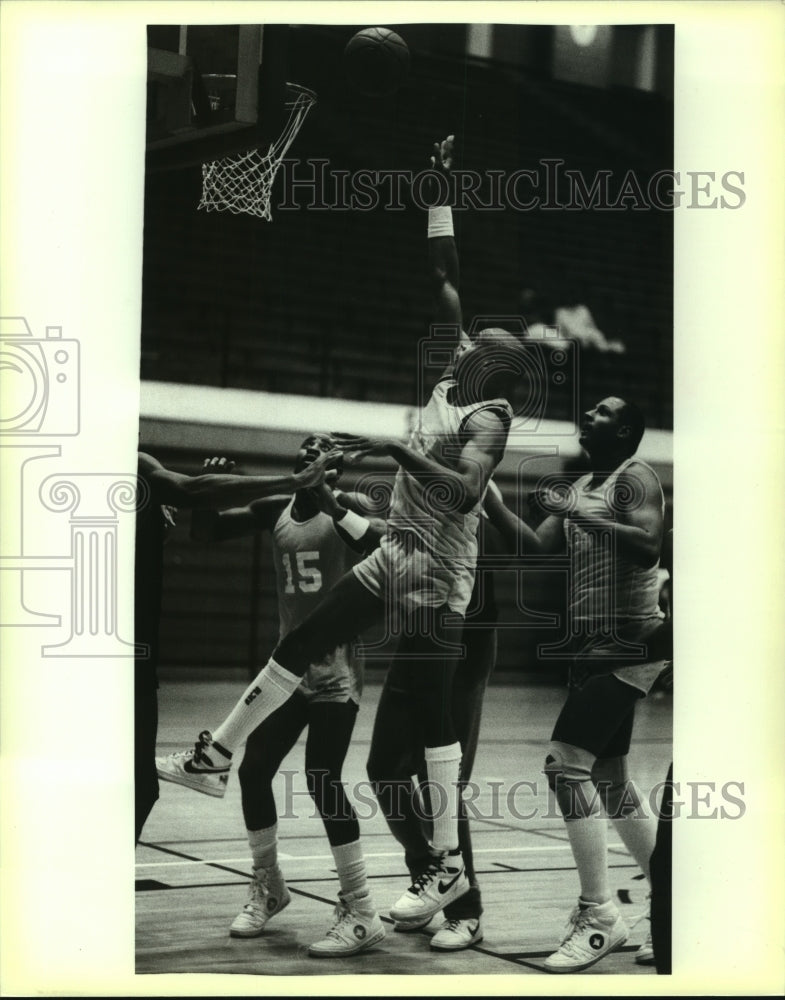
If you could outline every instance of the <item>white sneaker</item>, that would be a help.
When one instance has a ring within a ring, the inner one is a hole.
[[[358,907],[358,901],[347,894],[339,893],[339,899],[334,911],[334,923],[324,938],[311,945],[308,950],[310,956],[323,958],[351,956],[360,952],[368,950],[385,938],[384,927],[377,913],[369,906]]]
[[[468,918],[460,919],[452,918],[444,921],[441,928],[437,931],[431,940],[430,947],[435,950],[450,951],[465,949],[483,940],[480,918]]]
[[[567,932],[558,950],[545,959],[544,967],[546,971],[554,973],[570,973],[582,971],[593,965],[609,953],[625,943],[628,936],[628,930],[612,900],[602,904],[589,903],[579,900],[569,919]]]
[[[225,793],[232,761],[214,749],[207,753],[213,742],[210,732],[204,731],[199,736],[193,750],[178,752],[162,757],[156,757],[156,768],[159,778],[199,791],[214,797],[223,797]]]
[[[232,923],[229,932],[230,936],[244,938],[256,937],[262,933],[266,924],[272,916],[282,911],[290,903],[291,897],[278,864],[267,868],[254,869],[254,876],[249,885],[248,901]]]
[[[457,854],[444,854],[434,859],[425,872],[416,879],[405,893],[399,898],[390,911],[390,915],[394,921],[410,922],[416,919],[429,919],[440,910],[469,891],[470,884],[466,875],[462,855]]]

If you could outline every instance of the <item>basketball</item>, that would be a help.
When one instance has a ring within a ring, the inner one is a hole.
[[[394,31],[381,27],[372,27],[361,30],[350,39],[344,51],[344,59],[347,75],[352,85],[368,97],[384,96],[394,93],[404,81],[409,68],[410,54],[406,42]]]

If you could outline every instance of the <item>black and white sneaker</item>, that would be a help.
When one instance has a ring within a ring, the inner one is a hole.
[[[199,736],[193,750],[178,752],[162,757],[156,757],[156,770],[160,779],[193,789],[214,797],[224,797],[231,766],[231,755],[227,756],[216,747],[209,732],[204,730]]]
[[[435,858],[422,875],[415,879],[407,891],[399,898],[390,911],[390,915],[393,920],[408,923],[417,920],[429,920],[432,916],[470,890],[470,884],[466,875],[461,853],[446,853]]]

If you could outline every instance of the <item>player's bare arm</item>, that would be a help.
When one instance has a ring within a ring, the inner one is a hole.
[[[618,478],[612,505],[614,510],[606,517],[581,517],[583,523],[609,529],[614,536],[618,552],[643,567],[649,567],[655,564],[659,558],[662,547],[663,535],[662,489],[653,471],[641,462],[632,462]]]
[[[293,492],[298,489],[311,487],[334,476],[328,469],[329,463],[337,457],[338,452],[332,452],[321,456],[300,472],[276,476],[242,476],[221,472],[190,476],[169,470],[151,456],[144,453],[138,453],[138,473],[145,478],[151,489],[156,502],[183,508],[229,508],[247,504],[257,499],[275,494]]]
[[[325,482],[309,491],[321,511],[331,517],[338,533],[347,545],[359,552],[371,552],[378,544],[380,539],[386,530],[386,521],[381,518],[370,517],[362,511],[352,495],[334,492]]]
[[[531,527],[505,504],[499,492],[488,490],[484,502],[484,507],[490,521],[503,537],[510,551],[517,553],[553,554],[559,552],[564,546],[563,516],[551,515],[543,520],[536,530]]]
[[[466,514],[478,503],[493,472],[503,454],[508,430],[499,417],[490,411],[479,411],[471,416],[465,426],[466,441],[455,469],[449,469],[434,459],[415,451],[401,442],[393,439],[375,439],[338,433],[333,435],[339,447],[343,449],[350,463],[368,456],[390,456],[418,481],[431,486],[441,482],[452,502],[446,501],[443,510],[453,509]]]
[[[456,243],[452,233],[451,208],[432,209],[429,219],[429,237],[428,241],[429,271],[433,296],[433,321],[440,324],[454,324],[458,334],[462,328],[462,314],[459,293],[459,264]],[[448,178],[453,164],[454,136],[450,135],[440,143],[435,143],[431,160],[431,168]],[[433,235],[448,228],[450,233]]]
[[[245,506],[222,511],[211,509],[195,509],[191,515],[190,536],[192,540],[202,542],[221,541],[233,538],[245,537],[261,530],[272,530],[280,514],[292,497],[283,495],[256,500]],[[235,465],[233,460],[224,456],[213,456],[205,459],[203,466],[204,472],[233,472]]]

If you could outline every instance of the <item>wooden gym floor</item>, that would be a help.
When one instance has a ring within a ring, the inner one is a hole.
[[[271,921],[262,937],[246,940],[230,939],[227,928],[245,901],[250,868],[236,774],[232,776],[222,801],[165,782],[136,851],[136,973],[228,973],[271,976],[343,974],[541,975],[541,960],[557,946],[566,919],[578,896],[578,880],[561,819],[550,810],[541,768],[547,741],[564,694],[560,688],[514,684],[499,678],[488,688],[474,778],[480,790],[475,803],[480,816],[472,824],[476,868],[484,897],[483,942],[466,951],[445,954],[432,951],[425,933],[394,934],[386,911],[409,883],[401,851],[380,814],[372,815],[367,784],[355,795],[372,892],[389,934],[370,952],[346,959],[318,960],[307,957],[307,946],[329,928],[338,887],[328,843],[305,790],[302,740],[296,745],[282,769],[298,772],[288,779],[295,796],[288,815],[284,813],[283,777],[277,779],[281,864],[294,899],[287,909]],[[161,682],[159,751],[188,748],[199,729],[214,725],[233,704],[241,688],[238,683]],[[664,778],[671,758],[671,697],[653,696],[639,706],[631,758],[631,771],[646,794]],[[609,832],[611,889],[628,924],[645,909],[646,889],[637,869],[611,827]],[[380,685],[372,681],[366,688],[344,774],[349,789],[366,780],[365,763]],[[654,974],[653,968],[636,966],[633,955],[649,929],[645,919],[632,930],[627,944],[589,970],[587,974]],[[520,781],[537,782],[536,794],[529,786],[512,787]]]

